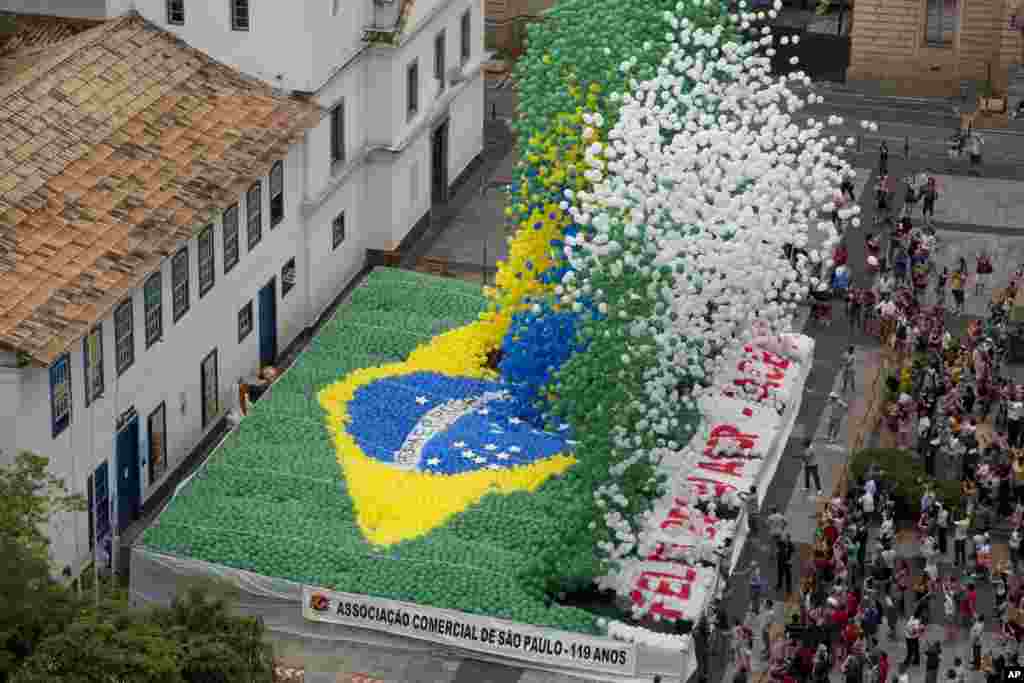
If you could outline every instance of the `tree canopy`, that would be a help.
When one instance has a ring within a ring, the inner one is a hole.
[[[69,494],[63,482],[48,473],[46,458],[22,452],[12,465],[0,467],[0,613],[0,683],[249,683],[270,683],[273,679],[272,649],[264,638],[264,625],[257,619],[233,615],[230,608],[235,597],[233,589],[219,583],[207,582],[186,587],[169,607],[132,607],[123,589],[110,592],[97,605],[54,578],[45,526],[52,514],[86,509],[82,496]]]

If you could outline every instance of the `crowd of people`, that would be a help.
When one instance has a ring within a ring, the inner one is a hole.
[[[897,361],[898,372],[887,380],[888,406],[884,422],[896,445],[920,461],[928,477],[910,511],[885,475],[885,463],[876,463],[841,496],[830,500],[819,515],[811,554],[800,562],[784,516],[776,508],[768,511],[765,527],[776,568],[776,589],[785,602],[767,600],[769,582],[756,563],[737,575],[749,579],[750,612],[731,623],[718,608],[701,627],[725,635],[740,680],[745,680],[759,657],[775,682],[826,681],[837,669],[848,683],[908,683],[915,668],[923,665],[925,681],[999,680],[1007,667],[1024,665],[1024,386],[1011,383],[1005,372],[1011,340],[1010,320],[1017,294],[1024,285],[1024,265],[997,290],[992,290],[993,264],[988,254],[978,254],[971,269],[966,259],[941,267],[933,262],[937,237],[931,221],[940,188],[934,177],[905,178],[906,193],[899,217],[892,212],[893,183],[882,159],[875,227],[864,236],[869,287],[853,288],[845,245],[835,249],[831,275],[818,271],[812,319],[829,325],[833,300],[844,301],[848,326],[879,338]],[[971,321],[963,336],[950,329],[948,312],[963,314],[971,296],[984,304],[985,317]],[[823,496],[813,442],[807,441],[802,454],[805,489]],[[913,558],[897,555],[897,515],[905,520],[909,514],[916,518]],[[995,560],[992,539],[999,519],[1010,519],[1009,557]],[[830,397],[828,439],[834,442],[846,402],[835,392]],[[852,232],[838,211],[854,200],[852,184],[844,183],[832,218],[843,235]],[[852,346],[843,356],[842,392],[856,391]],[[969,639],[969,658],[944,656],[943,645]],[[885,643],[903,640],[906,656],[891,662]],[[924,642],[929,624],[943,624],[940,638]],[[954,497],[943,482],[960,482]],[[784,624],[784,633],[773,640],[775,624]],[[796,595],[793,584],[793,563],[798,565]]]

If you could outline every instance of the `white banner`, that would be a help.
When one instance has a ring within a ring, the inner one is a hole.
[[[636,671],[636,646],[631,643],[538,627],[482,616],[362,595],[337,592],[302,586],[303,615],[307,620],[366,628],[477,651],[496,656],[558,666],[623,675],[634,675]]]

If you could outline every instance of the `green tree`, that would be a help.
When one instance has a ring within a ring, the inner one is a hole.
[[[251,683],[272,681],[273,663],[272,650],[264,638],[265,630],[261,620],[231,615],[229,607],[236,597],[235,591],[221,584],[204,583],[191,586],[182,598],[175,599],[169,609],[155,610],[154,620],[161,625],[163,632],[182,646],[181,669],[182,679],[190,683]]]
[[[32,655],[11,679],[12,683],[53,683],[77,681],[84,683],[181,683],[182,645],[164,633],[149,611],[131,609],[120,597],[102,602],[98,609],[93,606],[84,607],[67,627],[39,643]]]
[[[44,640],[12,679],[10,683],[113,683],[123,681],[134,683],[272,683],[273,663],[271,648],[264,638],[264,627],[258,619],[234,616],[230,612],[230,600],[207,586],[198,585],[189,589],[184,597],[174,600],[170,608],[132,608],[123,592],[101,604],[100,608],[85,607],[65,630]]]
[[[109,595],[98,606],[81,598],[52,577],[45,526],[52,514],[85,509],[81,496],[68,495],[62,482],[47,473],[47,459],[23,452],[12,466],[0,467],[0,575],[0,683],[271,683],[273,672],[272,648],[266,640],[262,621],[233,615],[229,608],[237,598],[237,590],[223,582],[204,581],[181,587],[181,595],[170,607],[132,608],[123,589]]]
[[[53,574],[49,559],[49,541],[45,532],[46,523],[52,514],[85,509],[85,503],[81,496],[69,495],[62,481],[48,473],[46,458],[23,451],[12,465],[0,468],[0,556],[0,682],[6,681],[14,670],[31,655],[40,641],[59,632],[70,621],[81,607],[73,594],[51,578]]]

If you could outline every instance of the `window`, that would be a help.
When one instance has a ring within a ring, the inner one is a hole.
[[[331,111],[331,155],[332,163],[337,163],[344,162],[346,154],[345,141],[345,112],[344,99]]]
[[[443,92],[446,86],[445,77],[445,61],[446,39],[445,32],[441,31],[435,39],[434,70],[434,76],[439,82],[439,92]]]
[[[295,258],[293,257],[286,262],[282,268],[281,274],[282,284],[281,295],[283,299],[295,286],[296,274],[296,267]]]
[[[162,339],[162,273],[158,272],[148,278],[144,286],[144,310],[146,345],[147,349]]]
[[[248,0],[230,0],[231,18],[231,24],[232,30],[239,31],[248,31],[250,28],[250,9]]]
[[[283,161],[279,160],[272,165],[269,179],[270,205],[270,224],[271,230],[280,223],[284,216],[283,185]]]
[[[185,20],[184,0],[167,0],[166,4],[167,14],[167,23],[174,25],[183,25]]]
[[[214,234],[213,226],[209,225],[199,235],[197,240],[198,246],[198,264],[199,294],[200,298],[212,289],[215,283]]]
[[[217,350],[213,349],[203,360],[201,366],[202,425],[204,430],[219,412],[218,372],[217,363]]]
[[[117,307],[114,314],[115,334],[116,367],[119,376],[134,364],[133,304],[131,297]]]
[[[175,323],[189,310],[190,303],[189,280],[189,260],[187,247],[183,247],[174,256],[172,262],[172,316]]]
[[[926,15],[925,38],[928,45],[934,47],[952,47],[959,27],[960,9],[960,0],[926,0]]]
[[[247,222],[248,250],[252,250],[261,241],[262,233],[261,208],[261,187],[259,181],[246,192]]]
[[[71,389],[70,358],[68,354],[64,354],[52,364],[49,371],[52,429],[53,438],[57,436],[67,428],[71,420]]]
[[[418,113],[418,61],[414,60],[407,68],[407,118],[411,119]]]
[[[250,300],[238,313],[238,340],[240,344],[253,330],[253,304]]]
[[[238,204],[235,204],[224,211],[222,218],[223,244],[224,264],[224,274],[230,272],[239,261],[238,222]]]
[[[460,23],[460,58],[463,65],[468,61],[471,55],[471,47],[470,43],[471,33],[471,27],[470,23],[471,17],[471,10],[467,9],[462,15]]]
[[[94,550],[96,540],[103,540],[110,532],[110,521],[108,467],[108,463],[104,462],[96,468],[93,475],[89,476],[87,483],[87,495],[89,511],[90,551]]]
[[[104,389],[104,379],[102,335],[102,324],[98,324],[88,333],[83,342],[83,363],[85,379],[85,405],[89,406],[94,400],[102,396]]]
[[[162,401],[159,406],[149,415],[147,420],[149,451],[149,482],[152,486],[167,470],[166,451],[166,404]]]
[[[345,239],[345,213],[341,211],[335,218],[332,223],[332,249],[337,249],[339,245],[341,245]]]

